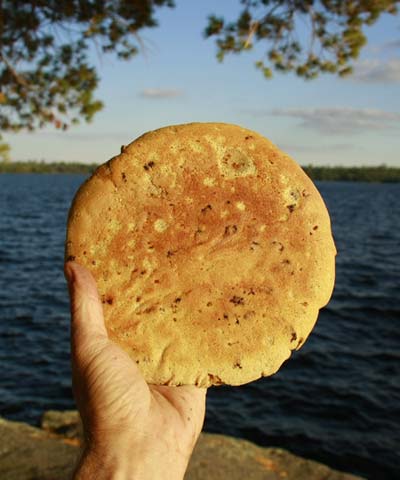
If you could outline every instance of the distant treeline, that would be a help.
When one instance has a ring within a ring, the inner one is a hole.
[[[309,165],[302,168],[313,180],[338,181],[353,181],[376,182],[400,182],[400,167],[390,167],[385,165],[375,166],[346,167],[344,166],[315,166]],[[57,162],[51,163],[32,161],[24,162],[0,162],[0,173],[59,173],[88,174],[92,173],[98,164],[90,164],[63,162]]]
[[[86,164],[75,162],[55,162],[49,163],[42,161],[4,162],[0,162],[0,173],[61,173],[84,174],[91,174],[97,166],[97,164]]]
[[[310,165],[303,168],[308,175],[314,180],[335,181],[352,181],[375,182],[400,182],[400,167],[389,167],[385,165],[375,166],[346,167],[344,166],[314,166]]]

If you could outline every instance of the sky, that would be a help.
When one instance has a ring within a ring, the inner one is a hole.
[[[209,0],[176,0],[176,9],[161,8],[156,15],[160,27],[148,29],[140,34],[144,49],[128,62],[119,61],[110,56],[100,57],[94,53],[91,59],[97,67],[101,81],[95,96],[104,102],[105,107],[91,123],[75,126],[65,133],[51,127],[32,133],[4,134],[2,138],[10,144],[12,160],[70,161],[88,163],[102,163],[119,153],[121,145],[126,145],[143,133],[163,126],[193,122],[223,122],[236,124],[254,130],[270,139],[302,165],[381,165],[400,166],[400,20],[400,16],[384,15],[374,26],[365,28],[368,42],[356,64],[355,73],[347,79],[325,74],[313,81],[306,81],[292,74],[276,74],[268,81],[253,65],[262,52],[258,46],[255,51],[227,57],[222,64],[216,60],[216,47],[213,39],[206,40],[202,35],[209,13],[220,14],[231,20],[235,20],[239,7],[239,0],[221,0],[217,2]]]

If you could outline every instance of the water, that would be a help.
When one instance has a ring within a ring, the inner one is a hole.
[[[400,428],[397,420],[400,416],[400,309],[398,301],[400,290],[400,184],[325,183],[317,184],[330,210],[335,238],[339,254],[337,258],[337,282],[332,302],[321,313],[317,326],[304,347],[287,362],[278,374],[238,388],[218,387],[209,390],[205,430],[249,439],[263,445],[281,446],[304,456],[322,461],[336,468],[357,473],[372,479],[400,479]],[[70,381],[68,300],[62,270],[66,214],[74,192],[85,177],[73,175],[0,175],[0,414],[8,418],[37,424],[43,410],[73,408]]]

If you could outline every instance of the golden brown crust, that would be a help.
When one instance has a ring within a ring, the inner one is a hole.
[[[237,126],[217,123],[194,123],[164,128],[145,134],[123,149],[122,153],[97,169],[93,176],[80,188],[71,207],[68,224],[66,254],[89,268],[95,276],[103,300],[106,325],[112,339],[119,343],[135,360],[148,382],[158,384],[195,384],[201,386],[224,384],[239,385],[276,372],[293,350],[301,347],[314,325],[320,308],[328,302],[333,289],[335,248],[332,237],[328,212],[315,186],[296,163],[265,138],[256,133]]]

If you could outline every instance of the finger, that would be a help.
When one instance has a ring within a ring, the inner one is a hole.
[[[94,343],[108,338],[107,331],[105,327],[102,306],[98,293],[95,281],[91,273],[85,268],[75,262],[67,262],[65,265],[65,275],[67,279],[70,296],[71,310],[71,338],[73,350],[79,349],[83,344],[87,347]]]

